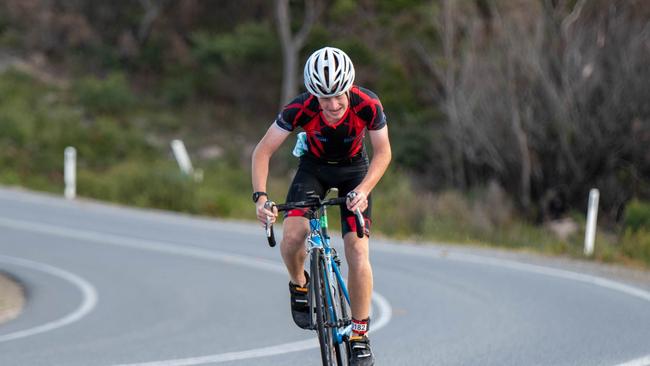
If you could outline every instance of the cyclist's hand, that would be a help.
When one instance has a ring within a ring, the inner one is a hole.
[[[263,226],[266,226],[267,222],[274,223],[276,220],[278,213],[277,209],[274,205],[272,210],[266,205],[267,201],[268,201],[266,197],[262,196],[256,204],[256,211],[258,220],[262,223]]]
[[[348,199],[346,203],[348,210],[354,212],[357,208],[362,212],[366,210],[368,206],[368,201],[366,193],[359,190],[356,190],[349,193],[355,193],[353,194],[348,194]]]

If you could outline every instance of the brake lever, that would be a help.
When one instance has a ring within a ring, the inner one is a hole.
[[[360,209],[358,208],[354,211],[357,230],[356,229],[357,237],[362,238],[363,238],[365,231],[365,221],[362,213]],[[347,194],[348,199],[353,199],[358,194],[354,191],[352,191]]]
[[[271,220],[271,216],[267,216],[266,220],[265,229],[268,242],[269,246],[274,247],[276,244],[273,227]],[[275,205],[275,203],[271,201],[266,201],[264,205],[266,209],[272,210]]]

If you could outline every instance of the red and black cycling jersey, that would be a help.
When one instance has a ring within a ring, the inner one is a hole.
[[[353,157],[363,152],[364,146],[363,141],[366,130],[378,130],[386,126],[386,119],[381,103],[376,94],[369,90],[358,86],[354,86],[349,90],[350,101],[348,109],[340,120],[333,124],[327,123],[322,113],[317,97],[307,93],[303,93],[286,105],[275,121],[280,128],[291,132],[297,127],[301,127],[307,134],[308,148],[308,154],[325,161],[339,161]]]

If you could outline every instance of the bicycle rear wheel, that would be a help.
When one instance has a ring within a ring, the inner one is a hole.
[[[331,328],[327,326],[329,316],[327,306],[326,282],[323,270],[325,268],[322,253],[319,248],[313,248],[310,254],[310,264],[312,291],[316,313],[316,331],[317,331],[323,365],[328,366],[334,365],[336,359]]]

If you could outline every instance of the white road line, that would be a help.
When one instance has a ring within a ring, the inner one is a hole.
[[[453,253],[449,253],[449,259],[473,263],[484,264],[503,267],[507,268],[561,278],[587,283],[617,291],[650,302],[650,292],[614,281],[591,275],[553,268],[501,259],[483,257],[467,254]]]
[[[199,365],[209,363],[219,363],[247,359],[271,356],[300,351],[318,347],[317,338],[307,340],[267,347],[236,352],[232,352],[214,355],[190,358],[139,363],[123,364],[114,366],[186,366]],[[388,301],[380,294],[373,292],[373,300],[379,311],[380,316],[375,321],[373,318],[373,326],[370,332],[374,332],[384,327],[391,320],[392,314],[392,309]]]
[[[43,192],[28,192],[18,189],[9,189],[0,187],[0,199],[40,206],[47,205],[54,208],[71,209],[80,209],[102,214],[109,214],[121,218],[132,218],[157,223],[163,222],[178,226],[191,227],[215,231],[225,231],[245,235],[257,235],[249,229],[255,226],[248,221],[220,219],[162,210],[124,206],[119,204],[97,201],[82,197],[71,201],[63,199],[59,196]]]
[[[184,256],[205,260],[212,260],[281,273],[286,273],[285,267],[281,264],[263,259],[179,245],[154,241],[92,231],[60,227],[52,225],[0,217],[0,226],[16,229],[88,241],[98,243]],[[199,365],[209,363],[217,363],[270,356],[305,350],[318,347],[316,338],[302,341],[286,343],[268,347],[189,358],[117,365],[115,366],[178,366]],[[377,292],[373,292],[373,301],[379,312],[378,318],[374,319],[373,332],[383,328],[390,320],[392,316],[392,309],[389,302]]]
[[[214,260],[233,264],[282,273],[286,273],[284,267],[276,262],[262,259],[197,248],[151,240],[132,238],[125,236],[78,229],[68,228],[47,224],[11,219],[0,217],[0,226],[57,236],[71,238],[84,241],[102,244],[107,244],[135,249],[146,250],[201,259]]]
[[[632,360],[615,366],[649,366],[650,364],[650,355],[644,357],[634,360]]]
[[[616,291],[650,302],[650,292],[631,286],[614,281],[595,276],[548,267],[518,262],[504,259],[494,258],[462,253],[456,253],[447,249],[425,250],[407,245],[401,246],[386,244],[378,244],[373,248],[388,252],[411,255],[426,256],[440,260],[455,260],[455,261],[502,267],[522,271],[534,273],[586,283]],[[615,366],[650,366],[650,354],[641,358],[629,361]]]
[[[318,343],[315,337],[308,340],[255,349],[204,356],[182,359],[155,361],[149,362],[114,365],[115,366],[189,366],[206,364],[211,363],[219,363],[247,359],[273,356],[287,353],[296,352],[318,347]]]
[[[380,315],[377,319],[373,318],[373,322],[371,330],[368,332],[371,333],[382,328],[388,324],[392,318],[392,308],[389,302],[385,297],[378,293],[373,291],[373,301],[379,311]]]
[[[428,248],[424,251],[422,248],[412,247],[408,245],[401,246],[382,244],[373,247],[373,249],[377,249],[385,252],[421,256],[425,256],[441,260],[453,260],[461,262],[489,265],[545,275],[548,276],[562,278],[587,283],[617,291],[650,302],[650,292],[642,289],[611,280],[591,275],[559,269],[509,260],[469,254],[454,252],[448,249],[438,249]]]
[[[0,342],[4,342],[34,335],[54,330],[71,324],[80,320],[94,309],[98,300],[97,292],[93,285],[84,279],[77,275],[59,268],[46,264],[24,259],[0,255],[0,262],[8,263],[14,265],[25,267],[52,275],[63,279],[71,283],[80,289],[83,298],[81,303],[77,309],[64,317],[57,320],[34,327],[11,333],[0,335]]]
[[[484,264],[502,267],[560,278],[567,279],[590,284],[616,291],[644,300],[650,302],[650,292],[614,281],[595,276],[553,268],[536,265],[528,264],[501,259],[482,257],[468,254],[452,253],[448,254],[449,259],[473,263]],[[614,366],[650,366],[650,354],[641,358],[629,361]]]

